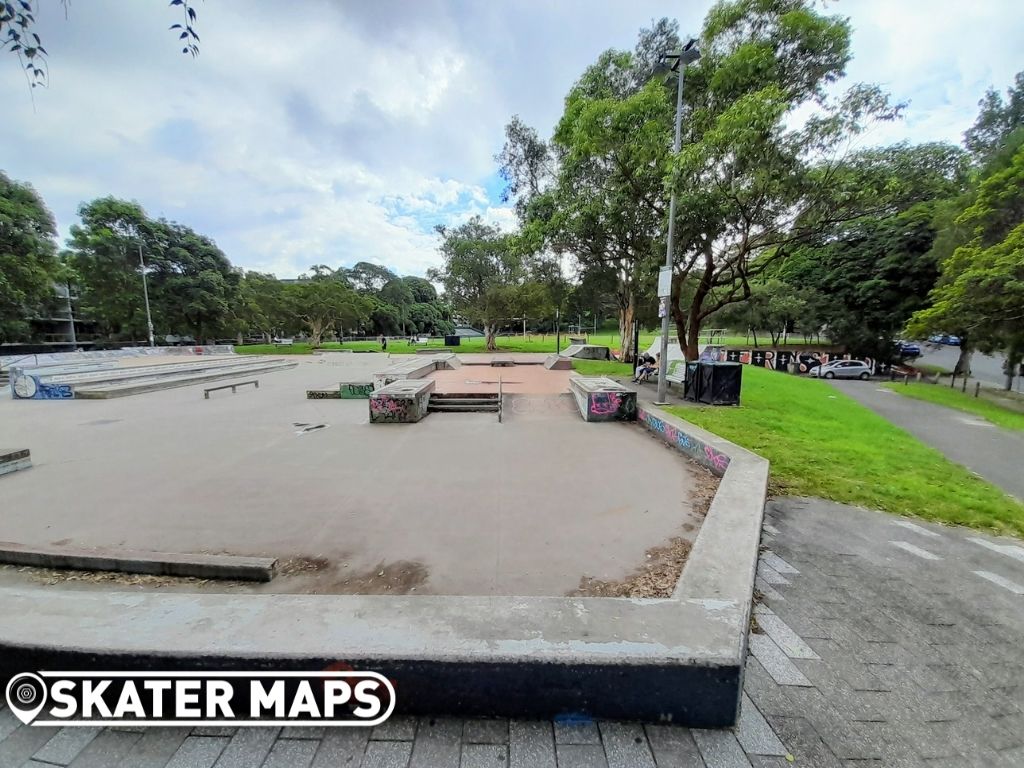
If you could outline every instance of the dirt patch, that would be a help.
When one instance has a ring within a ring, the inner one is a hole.
[[[330,567],[330,562],[327,558],[319,557],[294,557],[283,560],[279,560],[276,567],[276,576],[291,576],[300,574],[320,572]]]
[[[673,537],[667,545],[649,549],[646,554],[647,562],[622,581],[612,582],[583,577],[577,589],[570,592],[567,596],[600,597],[669,598],[673,593],[691,548],[691,542],[680,537]]]
[[[362,572],[348,573],[345,577],[334,583],[328,591],[338,594],[407,594],[414,593],[426,584],[429,574],[425,565],[419,562],[402,560],[386,564],[382,562],[372,568]]]
[[[29,566],[6,566],[0,566],[0,572],[18,573],[28,578],[31,582],[48,585],[54,585],[78,582],[85,584],[100,584],[107,583],[119,586],[133,586],[153,588],[186,585],[199,587],[214,583],[212,580],[192,577],[183,577],[125,573],[112,571],[87,571],[41,568]],[[223,580],[216,580],[219,585],[239,585],[243,582]]]
[[[278,576],[273,583],[275,592],[294,594],[337,594],[398,595],[424,593],[429,571],[423,563],[403,560],[390,563],[381,562],[371,568],[363,570],[354,570],[344,561],[331,562],[323,558],[296,557],[279,564]]]

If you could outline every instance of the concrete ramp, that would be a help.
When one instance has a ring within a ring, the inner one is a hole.
[[[570,359],[557,354],[551,354],[544,360],[544,368],[551,370],[572,370],[572,364]]]
[[[559,353],[561,357],[582,359],[601,360],[612,360],[610,349],[606,346],[585,344],[574,344]]]
[[[670,335],[668,343],[667,358],[669,362],[676,360],[686,360],[683,352],[679,345],[678,338]],[[647,349],[645,353],[651,356],[655,356],[661,353],[661,337],[657,336],[652,343]]]

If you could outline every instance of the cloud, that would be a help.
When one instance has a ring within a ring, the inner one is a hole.
[[[67,21],[57,2],[41,3],[39,30],[50,53],[51,86],[31,95],[13,59],[0,62],[0,95],[6,111],[0,129],[5,171],[38,187],[66,234],[80,202],[108,194],[138,200],[150,214],[175,219],[213,237],[235,264],[290,277],[319,262],[339,267],[367,259],[406,274],[421,274],[438,262],[435,224],[458,224],[476,214],[508,230],[516,224],[511,208],[501,203],[493,156],[501,147],[504,123],[515,113],[547,136],[560,115],[565,94],[584,68],[606,47],[631,48],[639,28],[665,11],[656,0],[602,4],[573,0],[552,4],[513,0],[504,3],[295,0],[289,4],[208,2],[198,6],[202,54],[195,60],[182,55],[167,27],[179,19],[164,4],[94,0],[70,5]],[[910,100],[906,121],[877,129],[871,141],[957,139],[971,121],[985,86],[1010,82],[1024,26],[1010,0],[972,5],[971,14],[941,14],[922,0],[851,0],[828,8],[852,17],[855,59],[849,68],[852,79],[884,82],[898,98]],[[697,31],[707,7],[689,3],[678,9],[683,33]]]

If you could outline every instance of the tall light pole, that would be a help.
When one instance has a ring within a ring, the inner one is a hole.
[[[696,61],[700,58],[695,39],[691,39],[679,53],[665,54],[662,61],[671,62],[671,70],[678,72],[673,155],[678,155],[681,144],[681,125],[682,117],[684,72],[687,65]],[[669,291],[659,290],[660,301],[659,311],[662,316],[661,343],[657,398],[656,404],[665,404],[667,392],[668,342],[669,326],[670,280]],[[673,264],[676,197],[674,186],[670,198],[669,220],[665,266],[667,272],[670,276]]]
[[[143,257],[143,251],[141,242],[138,247],[144,294],[145,307],[147,319],[148,335],[149,347],[155,347],[154,333],[154,329],[152,321],[148,293],[148,289],[146,273],[146,268]]]

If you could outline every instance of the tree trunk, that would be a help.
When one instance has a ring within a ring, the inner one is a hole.
[[[700,355],[699,342],[700,327],[698,322],[696,322],[691,318],[687,331],[685,348],[683,346],[684,355],[687,360],[698,360]]]
[[[497,351],[496,340],[495,338],[498,326],[485,323],[483,330],[485,335],[486,345],[486,349],[489,351]]]
[[[242,331],[238,331],[236,337],[236,345],[240,347],[243,343]]]
[[[1004,366],[1004,372],[1006,376],[1004,389],[1008,392],[1012,390],[1013,380],[1016,372],[1024,356],[1024,349],[1014,345],[1007,349]]]
[[[325,324],[319,321],[310,321],[311,343],[311,349],[318,349],[321,345],[322,336]]]
[[[632,335],[633,320],[635,316],[635,296],[631,290],[624,288],[627,293],[620,305],[619,312],[619,326],[620,332],[619,347],[620,351],[619,358],[620,362],[633,362]]]
[[[679,305],[679,299],[682,283],[681,277],[673,276],[671,295],[669,301],[669,308],[676,326],[678,342],[686,360],[695,360],[700,355],[696,351],[696,341],[691,351],[688,342],[691,323],[689,313],[683,311]]]
[[[962,336],[959,355],[953,371],[954,376],[965,376],[969,375],[970,369],[971,358],[973,351],[966,338]]]

